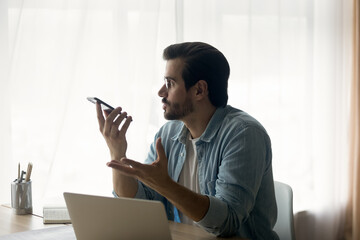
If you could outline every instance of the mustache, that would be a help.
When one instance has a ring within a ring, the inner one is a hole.
[[[166,98],[163,98],[162,100],[162,104],[163,103],[170,105],[169,100],[168,102]]]

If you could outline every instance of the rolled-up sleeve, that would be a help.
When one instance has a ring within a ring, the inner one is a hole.
[[[223,201],[215,197],[211,196],[207,196],[209,199],[210,203],[209,208],[205,216],[199,221],[195,223],[197,224],[208,230],[208,231],[211,230],[211,232],[215,232],[219,231],[219,227],[218,226],[222,224],[226,219],[228,215],[227,206],[227,204]]]
[[[229,236],[236,235],[240,232],[245,232],[248,234],[250,230],[248,225],[244,225],[252,210],[256,201],[256,196],[259,189],[266,166],[266,148],[263,133],[255,128],[246,128],[241,131],[233,131],[232,136],[228,138],[220,162],[219,171],[214,185],[209,185],[210,196],[209,195],[210,205],[208,211],[202,220],[195,223],[216,236]]]

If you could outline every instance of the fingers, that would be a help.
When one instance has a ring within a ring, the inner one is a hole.
[[[140,175],[139,173],[146,168],[146,165],[140,163],[126,158],[123,158],[119,161],[115,160],[111,160],[113,161],[107,163],[107,166],[118,170],[122,173],[126,175],[134,177],[138,177]]]
[[[111,134],[116,134],[118,133],[118,129],[125,117],[127,119],[126,120],[123,125],[123,126],[120,131],[121,135],[126,133],[129,126],[132,121],[132,117],[130,116],[128,117],[126,112],[122,113],[121,112],[122,108],[120,107],[117,108],[110,112],[104,111],[105,117],[104,119],[104,117],[102,109],[100,104],[96,102],[97,120],[98,118],[99,128],[100,132],[105,136],[109,136]]]
[[[115,109],[106,117],[106,119],[102,130],[102,134],[105,136],[109,136],[111,131],[111,127],[116,116],[120,113],[122,109],[119,107]]]
[[[106,119],[108,116],[112,111],[113,110],[111,110],[107,109],[102,111],[104,112]]]
[[[132,121],[132,117],[130,116],[128,116],[120,131],[120,134],[124,134],[125,136],[125,132],[126,133],[129,126]]]
[[[122,163],[116,160],[112,160],[112,161],[107,163],[107,166],[120,171],[122,174],[133,177],[136,176],[136,170],[134,169],[130,166]]]
[[[102,133],[103,133],[104,136],[109,136],[112,134],[117,134],[119,125],[127,115],[127,113],[121,113],[122,108],[120,107],[119,107],[115,109],[109,114],[108,114],[107,118],[106,118]]]
[[[121,163],[128,165],[136,169],[140,169],[144,166],[146,165],[140,163],[136,161],[125,158],[122,158],[121,161]]]
[[[105,120],[102,112],[101,105],[98,103],[96,103],[97,118],[98,120],[100,132],[104,132],[103,131]]]
[[[104,113],[106,118],[106,120],[105,120],[101,106],[99,103],[96,103],[96,107],[97,115],[99,126],[100,131],[104,134],[104,133],[108,133],[111,126],[111,125],[105,123],[112,121],[110,122],[114,121],[113,120],[118,114],[119,113],[121,113],[121,109],[120,107],[111,112],[107,112],[105,109]],[[116,115],[114,112],[118,112],[117,113]],[[116,110],[118,111],[115,111]]]
[[[114,135],[118,133],[118,130],[119,126],[124,119],[125,118],[127,118],[127,114],[128,113],[124,112],[117,116],[117,117],[113,123],[111,129],[111,134]],[[127,120],[128,122],[128,119]],[[126,121],[125,122],[126,124]],[[125,132],[126,134],[126,131]]]

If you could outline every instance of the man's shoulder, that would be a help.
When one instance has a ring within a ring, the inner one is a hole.
[[[229,105],[227,105],[224,109],[224,113],[223,118],[222,125],[227,127],[234,128],[238,130],[248,128],[257,128],[261,130],[266,131],[262,124],[255,118],[246,112],[242,110],[233,107]]]

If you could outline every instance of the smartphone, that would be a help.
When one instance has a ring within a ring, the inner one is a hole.
[[[95,104],[97,103],[101,103],[99,104],[101,105],[103,110],[109,113],[114,110],[114,108],[108,104],[98,98],[94,97],[87,97],[87,99],[91,102]]]

